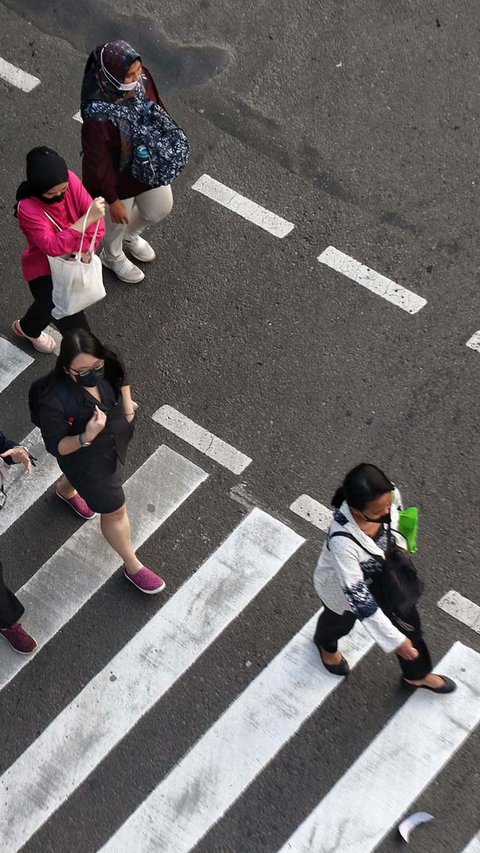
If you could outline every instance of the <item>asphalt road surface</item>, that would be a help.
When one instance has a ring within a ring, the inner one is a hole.
[[[32,430],[25,398],[30,383],[54,363],[11,337],[10,324],[30,303],[19,265],[23,242],[12,213],[15,188],[23,177],[25,153],[34,145],[49,144],[80,172],[79,87],[87,52],[101,41],[122,37],[135,45],[193,146],[190,164],[174,186],[174,211],[149,237],[159,257],[139,286],[121,284],[106,272],[107,298],[88,312],[96,334],[123,354],[140,408],[124,479],[132,478],[130,506],[143,560],[167,578],[167,592],[150,600],[128,587],[114,563],[97,573],[95,560],[104,560],[95,528],[86,531],[52,493],[56,470],[43,458],[27,488],[15,481],[7,500],[23,510],[1,527],[1,555],[11,587],[31,589],[45,576],[49,604],[25,613],[24,627],[52,625],[36,655],[19,663],[7,647],[0,649],[0,849],[32,853],[180,851],[251,853],[398,850],[401,816],[423,810],[436,818],[411,835],[411,850],[461,852],[479,831],[480,618],[475,630],[439,609],[438,601],[451,589],[479,606],[479,352],[465,344],[480,328],[479,256],[476,226],[480,179],[478,164],[480,9],[475,1],[310,0],[228,3],[223,0],[141,0],[137,2],[3,0],[0,4],[0,58],[41,80],[30,93],[1,78],[0,166],[2,337],[9,341],[1,367],[11,379],[0,395],[1,430],[21,441]],[[399,689],[397,662],[357,634],[357,664],[345,684],[321,672],[305,625],[319,609],[310,578],[325,533],[288,509],[303,494],[325,505],[350,466],[362,460],[375,461],[401,488],[406,502],[421,509],[421,545],[417,562],[427,584],[421,610],[433,658],[462,683],[454,697],[410,696]],[[416,314],[409,313],[316,260],[329,245],[428,301]],[[236,474],[151,419],[160,407],[169,405],[253,460]],[[191,188],[204,173],[295,226],[282,239]],[[13,372],[13,354],[36,356]]]

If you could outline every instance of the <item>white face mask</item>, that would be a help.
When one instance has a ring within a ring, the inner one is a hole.
[[[121,91],[130,91],[134,90],[137,85],[138,80],[131,83],[124,83],[118,84],[118,89]]]
[[[126,92],[134,90],[137,85],[138,80],[131,83],[127,83],[121,82],[114,77],[108,70],[105,66],[103,62],[103,52],[105,48],[103,46],[100,56],[100,61],[102,69],[105,75],[110,82],[120,91],[124,91]]]

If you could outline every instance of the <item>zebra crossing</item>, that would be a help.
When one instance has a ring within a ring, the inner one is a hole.
[[[28,614],[28,624],[38,643],[38,650],[55,636],[121,565],[121,560],[101,536],[98,517],[77,530],[19,591],[18,595]],[[126,483],[125,493],[130,512],[134,545],[138,549],[180,505],[207,476],[199,467],[162,445]],[[4,686],[24,667],[32,661],[32,657],[9,656],[0,658],[0,688]],[[153,505],[151,491],[145,491],[145,481],[160,485]]]
[[[287,524],[257,507],[250,509],[199,568],[54,718],[0,776],[0,838],[3,853],[18,852],[68,800],[180,678],[187,677],[201,656],[269,583],[273,583],[288,561],[301,550],[306,540]],[[316,613],[234,700],[184,756],[159,780],[153,790],[101,846],[102,853],[180,853],[193,850],[274,760],[314,713],[323,713],[322,707],[344,681],[324,671],[312,642]],[[280,851],[373,851],[477,728],[480,721],[480,654],[456,641],[439,664],[439,670],[455,678],[460,686],[454,694],[440,698],[424,692],[415,693],[396,711],[370,744],[307,817],[298,814],[298,828],[283,843]],[[97,521],[83,523],[18,591],[28,613],[28,627],[42,646],[63,642],[59,632],[104,585],[121,563],[101,537]],[[145,542],[209,479],[209,473],[163,442],[124,484],[137,548]],[[45,451],[37,428],[23,440],[39,461],[30,478],[17,466],[10,471],[8,502],[0,514],[0,536],[50,488],[58,475],[56,463]],[[42,656],[21,657],[3,648],[0,657],[0,692],[26,667],[42,668]],[[340,647],[355,670],[375,645],[359,623]],[[2,364],[8,385],[18,375],[19,358]],[[480,835],[473,838],[463,853],[473,853],[480,846]]]

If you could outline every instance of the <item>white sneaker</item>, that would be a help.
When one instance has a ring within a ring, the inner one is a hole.
[[[124,237],[123,241],[129,253],[138,260],[145,262],[150,262],[155,260],[156,256],[155,252],[151,245],[144,239],[139,236],[134,237]]]
[[[129,261],[125,255],[119,260],[111,261],[106,259],[104,250],[102,250],[99,256],[103,265],[114,272],[115,274],[121,281],[129,283],[138,283],[144,279],[145,275],[142,270],[141,270],[130,261]]]

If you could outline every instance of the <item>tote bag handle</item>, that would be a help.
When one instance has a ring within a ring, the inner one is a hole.
[[[93,201],[88,208],[85,214],[83,222],[82,236],[80,246],[78,251],[76,254],[77,261],[80,258],[83,250],[83,245],[86,232],[86,225],[87,219],[91,209]],[[95,231],[90,244],[90,248],[95,246],[99,230],[100,220],[98,220]],[[59,224],[44,210],[44,212],[48,219],[57,227],[60,232],[63,230]],[[92,250],[95,251],[95,248]]]

